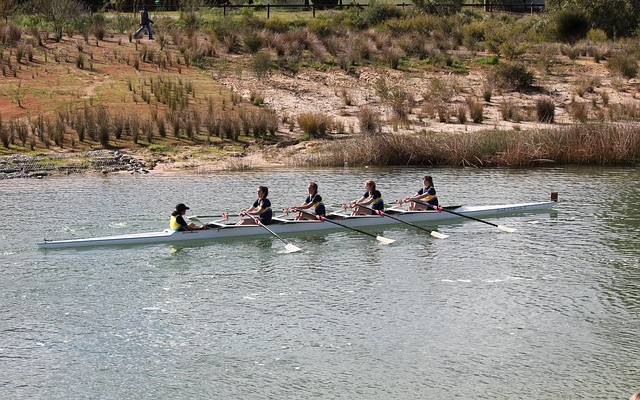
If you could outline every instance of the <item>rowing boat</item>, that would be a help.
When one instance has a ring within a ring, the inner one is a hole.
[[[285,216],[274,217],[272,224],[268,226],[273,233],[286,235],[291,234],[353,228],[372,228],[390,225],[397,225],[403,222],[414,223],[428,223],[460,219],[466,217],[491,217],[508,214],[519,213],[550,209],[557,204],[557,198],[552,197],[552,201],[481,206],[453,206],[444,208],[456,213],[443,212],[434,210],[422,211],[408,211],[398,207],[391,207],[384,211],[393,218],[382,215],[363,215],[351,216],[342,211],[335,212],[328,214],[326,218],[333,221],[339,221],[340,225],[335,224],[328,221],[310,220],[295,221]],[[163,231],[88,238],[61,240],[45,240],[36,244],[42,249],[116,245],[127,245],[165,243],[180,243],[196,241],[210,241],[219,239],[261,236],[267,236],[271,234],[261,226],[255,225],[238,225],[217,221],[209,224],[210,229],[190,231],[175,231],[167,229]]]

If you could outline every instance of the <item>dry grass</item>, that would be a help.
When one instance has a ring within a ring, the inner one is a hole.
[[[304,160],[297,158],[295,163],[320,166],[365,165],[436,165],[481,166],[501,166],[524,167],[553,163],[557,165],[571,164],[578,165],[637,165],[640,161],[640,127],[609,124],[575,125],[564,129],[537,130],[524,132],[520,131],[485,131],[478,133],[465,133],[449,135],[433,133],[424,133],[413,135],[399,135],[387,134],[375,136],[365,140],[358,138],[330,143],[310,154]]]

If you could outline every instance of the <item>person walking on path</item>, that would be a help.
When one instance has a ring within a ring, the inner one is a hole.
[[[150,19],[145,5],[143,5],[140,14],[141,18],[140,23],[140,27],[134,34],[133,36],[136,40],[142,31],[146,29],[147,33],[148,31],[149,40],[153,40],[151,26],[154,22]]]

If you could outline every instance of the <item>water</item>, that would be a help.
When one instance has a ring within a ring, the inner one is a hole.
[[[547,200],[551,191],[559,191],[561,203],[552,211],[491,220],[518,230],[508,234],[484,224],[466,220],[434,227],[451,237],[442,241],[410,227],[392,227],[376,232],[397,241],[388,247],[353,231],[289,237],[303,252],[283,254],[283,243],[269,237],[172,248],[168,245],[45,251],[36,249],[37,240],[98,236],[165,229],[172,206],[184,201],[195,215],[233,212],[252,203],[256,185],[268,184],[275,209],[300,203],[305,198],[307,181],[316,180],[328,204],[360,197],[365,179],[374,178],[388,203],[418,189],[423,169],[272,170],[210,174],[76,176],[52,179],[0,181],[0,202],[4,209],[4,227],[0,232],[0,397],[62,399],[252,398],[265,399],[446,399],[464,397],[479,399],[625,399],[640,388],[640,348],[637,341],[640,311],[640,170],[632,169],[563,168],[526,171],[442,169],[431,170],[443,204],[494,204]]]

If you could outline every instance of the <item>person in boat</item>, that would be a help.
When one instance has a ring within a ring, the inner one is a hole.
[[[423,178],[423,187],[418,190],[414,195],[405,197],[403,200],[403,203],[411,203],[409,209],[411,211],[417,211],[422,210],[433,209],[433,206],[438,206],[439,204],[437,194],[434,186],[432,177],[429,175],[425,175]],[[418,203],[415,201],[420,201],[428,204],[428,206],[424,204]]]
[[[186,211],[191,209],[182,203],[176,204],[176,209],[172,212],[170,222],[170,229],[177,231],[187,231],[200,230],[207,229],[205,225],[200,226],[196,226],[193,222],[189,223],[185,221],[183,216],[185,215]]]
[[[365,192],[360,199],[354,200],[351,203],[350,208],[354,209],[351,215],[357,215],[361,214],[370,215],[377,213],[375,211],[384,211],[384,202],[380,191],[376,190],[376,183],[372,180],[367,180],[365,183]],[[374,211],[370,210],[369,208],[373,209]],[[368,208],[361,206],[367,206]]]
[[[300,219],[313,220],[318,216],[325,216],[326,212],[322,197],[318,193],[318,185],[314,182],[310,182],[307,187],[308,191],[308,195],[305,200],[304,203],[299,206],[290,208],[293,211],[298,211],[298,215],[296,216],[295,220],[302,220]],[[307,213],[300,212],[300,210],[310,209],[312,207],[316,217]]]
[[[248,216],[252,218],[242,218],[236,225],[242,225],[257,224],[254,218],[259,219],[260,223],[264,225],[269,225],[272,221],[272,210],[270,200],[267,199],[268,193],[268,188],[265,186],[259,186],[257,189],[258,198],[248,210],[243,209],[240,214],[240,216]]]

